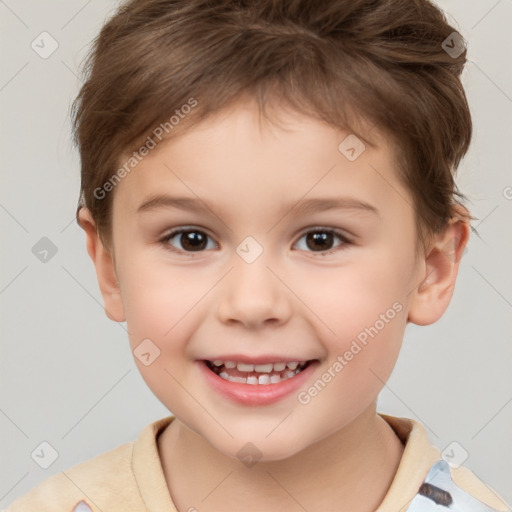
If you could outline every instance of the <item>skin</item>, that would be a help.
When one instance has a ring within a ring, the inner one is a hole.
[[[115,322],[127,321],[132,352],[146,338],[160,349],[160,356],[147,366],[134,359],[147,385],[176,418],[158,439],[159,454],[171,496],[180,512],[194,507],[201,511],[305,510],[375,511],[389,489],[404,448],[389,425],[376,412],[376,401],[397,360],[407,323],[427,325],[440,319],[451,299],[462,253],[470,235],[467,221],[455,216],[420,257],[415,257],[416,237],[412,196],[397,178],[392,147],[381,134],[376,148],[369,147],[352,163],[337,148],[348,133],[292,111],[279,110],[283,126],[259,122],[256,103],[239,102],[155,149],[115,187],[111,247],[103,247],[90,212],[83,208],[79,218],[87,237],[87,249],[94,263],[107,314]],[[205,381],[195,361],[224,354],[283,355],[296,360],[319,359],[319,365],[302,390],[307,390],[350,346],[357,335],[398,302],[402,308],[328,384],[306,404],[299,403],[296,392],[269,406],[240,405],[218,394]],[[330,210],[300,215],[282,202],[295,206],[305,198],[351,197],[374,205],[379,215],[363,210]],[[211,205],[212,212],[201,214],[163,207],[136,213],[143,201],[154,193],[199,198]],[[172,228],[189,225],[210,237],[203,252],[187,252],[180,235],[167,242],[160,242]],[[236,248],[248,235],[255,238],[264,252],[250,265],[236,253]],[[328,228],[340,230],[350,243],[334,236],[322,255],[322,246],[307,243],[307,232],[323,232]],[[249,441],[261,452],[261,459],[253,467],[245,467],[236,454]]]

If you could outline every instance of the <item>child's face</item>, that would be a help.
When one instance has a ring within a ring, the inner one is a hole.
[[[135,358],[144,379],[161,402],[182,422],[221,451],[233,457],[250,440],[267,460],[288,457],[347,425],[374,404],[397,359],[408,318],[412,293],[421,277],[421,264],[415,260],[416,231],[411,196],[397,178],[391,149],[383,143],[377,150],[367,147],[355,161],[350,161],[337,148],[349,133],[338,132],[317,121],[297,114],[285,117],[289,132],[263,123],[260,131],[256,105],[237,107],[152,151],[116,188],[113,209],[113,246],[122,302],[106,298],[106,305],[120,321],[126,318],[132,350],[150,362],[147,366]],[[282,362],[315,360],[310,367],[287,381],[262,386],[229,382],[209,370],[203,361]],[[150,197],[182,197],[209,208],[203,212],[164,206],[140,208]],[[375,209],[352,207],[299,212],[292,208],[306,200],[343,200],[349,205],[362,201]],[[186,226],[196,238],[177,235],[162,243],[172,229]],[[337,230],[350,241],[345,242],[329,230]]]

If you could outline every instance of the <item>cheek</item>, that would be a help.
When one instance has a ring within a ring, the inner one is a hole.
[[[348,338],[356,337],[361,331],[379,321],[383,314],[386,320],[391,318],[391,323],[398,323],[402,321],[394,322],[396,313],[405,308],[408,294],[412,285],[407,277],[409,271],[407,262],[397,258],[392,254],[387,255],[381,252],[378,259],[370,255],[349,266],[336,269],[330,269],[329,274],[309,276],[302,288],[302,295],[308,305],[328,329],[330,337],[344,341]]]
[[[191,279],[189,273],[183,269],[141,261],[133,259],[120,270],[120,280],[122,284],[122,295],[127,321],[131,334],[138,336],[163,340],[171,338],[187,315],[205,292],[205,284],[197,279]]]
[[[340,268],[329,275],[329,279],[324,279],[320,288],[314,288],[315,293],[308,295],[309,302],[322,321],[327,327],[317,334],[323,341],[329,354],[324,368],[329,369],[341,356],[342,371],[331,370],[337,375],[329,392],[329,398],[336,401],[343,395],[346,405],[352,400],[344,394],[349,390],[354,401],[352,405],[356,410],[360,405],[360,401],[376,396],[391,373],[398,357],[407,321],[407,295],[409,291],[408,266],[410,262],[406,254],[396,254],[393,250],[379,251],[378,257],[370,253],[360,257],[357,262],[345,268]]]
[[[176,398],[184,395],[179,383],[186,381],[186,373],[191,369],[181,363],[187,352],[187,342],[193,334],[191,322],[195,317],[194,315],[198,300],[204,293],[204,287],[187,277],[187,273],[182,270],[133,259],[120,269],[120,280],[123,284],[122,292],[131,349],[137,366],[143,379],[155,395],[166,407],[170,408],[169,397],[174,397],[171,405],[176,406]],[[143,358],[149,352],[148,359]]]

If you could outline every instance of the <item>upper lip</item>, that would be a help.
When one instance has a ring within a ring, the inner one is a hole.
[[[251,356],[240,354],[231,354],[227,355],[221,355],[203,358],[203,360],[212,361],[230,361],[251,364],[263,364],[279,362],[297,362],[302,363],[313,359],[311,358],[293,357],[278,355],[267,355]]]

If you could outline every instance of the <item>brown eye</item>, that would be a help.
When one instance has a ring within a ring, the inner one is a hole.
[[[329,229],[315,229],[317,230],[312,230],[303,235],[299,241],[305,238],[305,244],[298,249],[319,253],[322,255],[330,254],[336,251],[344,248],[351,243],[350,240],[341,233],[335,230]],[[339,243],[333,247],[336,238],[342,241]]]
[[[310,233],[306,235],[306,243],[307,247],[313,250],[319,249],[320,251],[325,250],[332,248],[333,238],[333,234],[325,232],[316,232],[314,233]]]
[[[161,241],[170,245],[173,250],[185,252],[199,252],[205,250],[207,247],[209,237],[202,231],[190,228],[186,229],[181,228],[173,231]],[[176,247],[172,242],[174,238],[181,247]],[[217,245],[213,244],[215,248]]]

